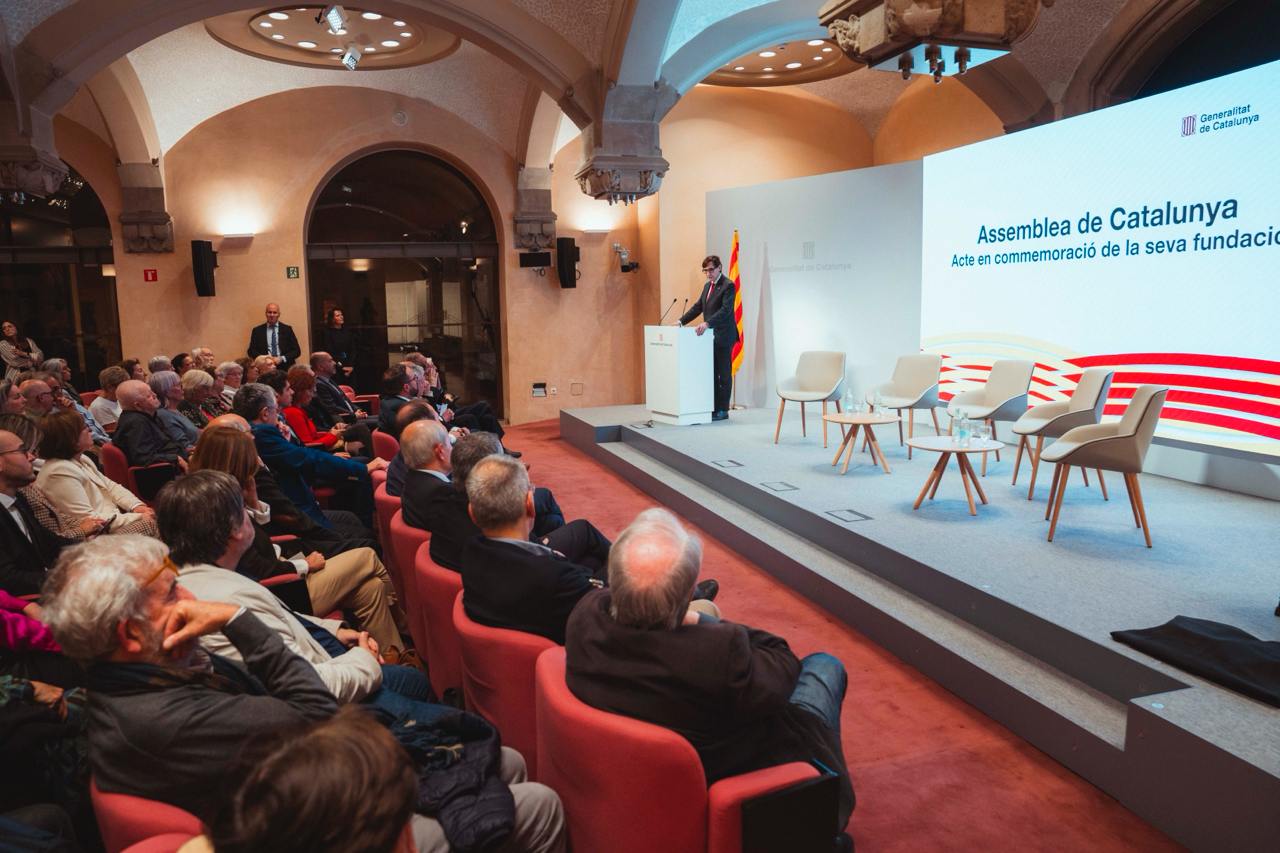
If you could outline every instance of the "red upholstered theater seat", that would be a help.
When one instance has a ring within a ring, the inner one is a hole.
[[[109,478],[128,489],[140,499],[149,504],[159,490],[163,485],[177,476],[179,472],[177,466],[167,462],[160,462],[147,466],[130,466],[124,452],[109,442],[100,447],[100,457],[104,472]]]
[[[386,469],[380,469],[370,472],[371,481],[373,486],[375,489],[380,485],[386,482],[387,478],[387,474]]]
[[[374,394],[364,394],[360,395],[356,395],[353,401],[358,408],[362,408],[370,417],[376,417],[380,411],[380,398]]]
[[[166,834],[183,834],[188,838],[201,834],[200,820],[190,813],[169,804],[124,794],[102,792],[91,778],[90,787],[91,800],[107,853],[119,853],[132,845]]]
[[[475,622],[466,615],[463,603],[464,593],[460,593],[454,603],[453,622],[458,635],[462,662],[463,691],[467,707],[490,721],[500,731],[503,744],[518,750],[525,758],[531,778],[537,779],[537,748],[534,706],[536,661],[542,652],[556,646],[555,642],[534,634],[486,626]]]
[[[84,392],[80,392],[79,396],[80,396],[82,405],[87,408],[101,395],[101,391],[88,391]]]
[[[339,384],[338,387],[350,401],[355,402],[356,396],[353,387],[349,385]]]
[[[156,836],[137,843],[125,849],[123,853],[176,853],[193,836],[183,833],[169,833]]]
[[[399,451],[399,445],[398,440],[386,433],[379,430],[373,430],[372,434],[373,451],[376,457],[390,462]]]
[[[819,775],[815,768],[799,761],[720,780],[708,790],[700,759],[691,744],[672,730],[592,708],[576,698],[565,685],[565,649],[558,647],[543,651],[536,664],[536,722],[540,781],[554,789],[563,802],[572,850],[618,853],[649,853],[653,851],[741,853],[741,806],[745,801]]]
[[[387,550],[392,551],[397,566],[414,566],[418,549],[430,540],[430,533],[408,525],[403,519],[402,512],[397,508],[390,522],[390,546]],[[429,647],[429,640],[420,604],[416,580],[413,572],[409,571],[401,574],[401,580],[404,590],[403,606],[409,621],[410,632],[420,655]]]
[[[401,507],[401,498],[388,495],[385,481],[374,486],[375,518],[379,540],[383,550],[383,561],[396,584],[398,594],[403,595],[404,575],[412,571],[412,563],[404,567],[397,563],[391,539],[391,520]]]
[[[420,615],[425,622],[428,643],[427,656],[430,681],[437,694],[442,696],[448,689],[461,690],[462,684],[460,647],[452,616],[453,603],[462,588],[461,574],[435,564],[429,553],[429,541],[419,547],[414,564]]]

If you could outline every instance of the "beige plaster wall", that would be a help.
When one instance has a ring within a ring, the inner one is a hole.
[[[1005,131],[1001,120],[980,98],[964,85],[952,78],[945,78],[937,85],[928,75],[919,75],[898,98],[881,125],[874,142],[874,164],[879,165],[917,159],[927,155],[1002,135]]]
[[[306,267],[304,255],[305,218],[314,195],[332,173],[352,158],[379,148],[400,147],[429,151],[456,164],[478,184],[500,222],[505,408],[512,423],[556,415],[560,405],[596,405],[637,399],[639,340],[635,327],[636,286],[634,276],[620,277],[610,246],[615,239],[635,242],[635,212],[622,212],[615,223],[623,234],[589,238],[583,245],[583,280],[577,290],[561,291],[553,276],[544,279],[520,269],[510,228],[515,196],[515,162],[496,145],[455,115],[422,101],[379,91],[326,87],[291,91],[252,101],[205,121],[176,144],[164,157],[167,205],[174,220],[176,252],[164,255],[115,254],[123,349],[127,357],[179,352],[200,344],[210,346],[220,358],[243,355],[251,327],[261,322],[265,302],[279,302],[284,320],[294,326],[305,353],[309,345]],[[118,247],[120,198],[111,152],[80,125],[60,118],[57,144],[67,160],[87,177],[104,200]],[[202,299],[195,295],[189,248],[191,239],[211,239],[219,254],[215,297]],[[571,178],[576,160],[559,169],[557,195],[580,195]],[[528,393],[532,381],[557,383],[558,397],[535,402]],[[570,204],[561,222],[572,237],[576,219],[586,215]],[[254,233],[252,240],[223,241],[223,233]],[[391,123],[394,111],[403,110],[410,120],[401,128]],[[286,279],[287,266],[301,267],[301,279]],[[583,396],[570,397],[571,382],[583,382]],[[156,269],[158,282],[144,282],[144,269]]]
[[[673,300],[696,299],[704,278],[698,269],[706,248],[705,195],[708,191],[872,165],[872,141],[861,123],[851,114],[829,102],[798,90],[746,89],[700,85],[691,89],[662,121],[661,147],[671,166],[656,201],[641,203],[646,253],[660,256],[660,304],[664,307]],[[714,248],[728,266],[731,234],[723,234]],[[657,215],[646,215],[645,205],[656,205]],[[657,223],[657,237],[649,233],[653,220]]]

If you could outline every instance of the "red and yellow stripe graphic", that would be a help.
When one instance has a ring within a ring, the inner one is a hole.
[[[742,297],[738,262],[739,254],[739,237],[738,232],[735,228],[733,235],[729,272],[729,277],[734,286],[734,317],[737,328],[738,338],[732,349],[731,360],[731,375],[736,375],[743,361],[744,339]]]

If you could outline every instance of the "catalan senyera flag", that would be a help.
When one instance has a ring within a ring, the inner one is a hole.
[[[737,328],[738,338],[732,349],[731,360],[731,375],[736,375],[742,363],[744,347],[743,313],[742,296],[738,263],[739,251],[739,236],[736,228],[733,235],[729,269],[729,277],[734,286],[734,317]]]

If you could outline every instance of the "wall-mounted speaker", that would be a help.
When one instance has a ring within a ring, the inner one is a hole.
[[[576,265],[580,258],[580,251],[572,237],[561,237],[556,239],[556,262],[558,278],[562,288],[576,288],[578,273]]]
[[[197,295],[201,297],[215,297],[215,286],[214,271],[217,266],[216,254],[210,241],[192,240],[192,267]]]

